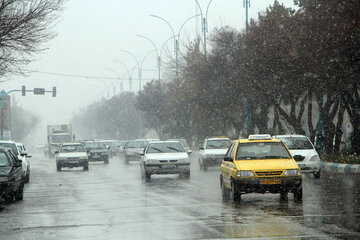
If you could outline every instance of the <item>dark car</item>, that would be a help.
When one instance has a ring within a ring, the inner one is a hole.
[[[24,180],[22,168],[22,161],[17,158],[16,156],[11,153],[11,150],[5,149],[0,149],[0,196],[8,203],[12,202],[16,200],[22,200],[23,198]]]
[[[83,143],[84,146],[88,155],[89,161],[102,161],[106,164],[110,163],[109,162],[109,150],[105,143],[101,141],[87,141]]]

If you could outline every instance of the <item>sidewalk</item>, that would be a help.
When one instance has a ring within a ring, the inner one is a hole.
[[[351,173],[360,174],[360,164],[343,164],[327,162],[321,162],[320,168],[324,171],[329,172],[338,172],[347,174]]]

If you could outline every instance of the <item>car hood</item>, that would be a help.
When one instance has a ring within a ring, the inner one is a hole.
[[[204,154],[207,155],[225,155],[228,149],[206,149],[205,151],[204,149]]]
[[[305,157],[306,158],[302,161],[310,161],[310,160],[314,155],[318,155],[317,151],[314,149],[301,149],[297,150],[290,150],[290,152],[292,155],[293,156],[297,155],[301,155]]]
[[[0,176],[7,176],[11,170],[11,167],[0,167]]]
[[[239,160],[235,161],[235,164],[239,170],[255,170],[253,171],[262,170],[278,170],[293,169],[297,169],[299,168],[296,162],[292,159],[268,159],[264,160]]]
[[[149,160],[175,160],[188,158],[188,154],[186,152],[182,152],[180,153],[156,153],[146,154],[145,157]]]
[[[67,158],[82,157],[87,157],[87,156],[86,152],[72,152],[70,153],[59,153],[58,157],[61,158]]]

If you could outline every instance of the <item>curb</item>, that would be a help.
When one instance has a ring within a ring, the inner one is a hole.
[[[323,170],[327,172],[336,172],[348,174],[352,173],[356,174],[360,174],[360,164],[343,164],[327,162],[321,162],[320,167]]]

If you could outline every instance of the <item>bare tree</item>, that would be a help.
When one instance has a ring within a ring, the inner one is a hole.
[[[54,37],[55,35],[51,30],[55,25],[59,12],[61,12],[64,0],[0,0],[0,76],[3,76],[9,73],[22,73],[23,66],[27,64],[33,60],[33,55],[44,50],[44,49],[41,45]]]

